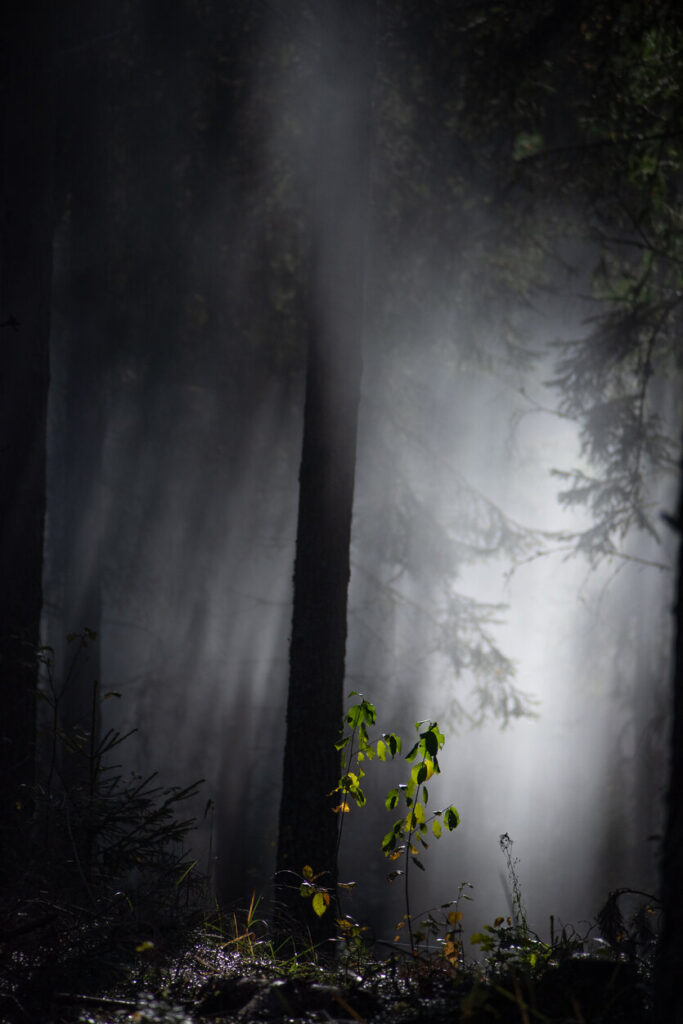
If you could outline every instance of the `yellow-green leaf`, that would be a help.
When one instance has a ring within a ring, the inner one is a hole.
[[[320,892],[318,892],[314,895],[312,903],[314,911],[318,917],[322,917],[326,910],[330,900],[329,894]]]

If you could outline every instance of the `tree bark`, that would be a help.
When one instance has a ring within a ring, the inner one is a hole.
[[[32,6],[13,0],[2,13],[1,36],[4,42],[1,72],[3,77],[1,123],[2,155],[0,160],[2,244],[0,259],[0,342],[3,346],[0,367],[0,688],[0,809],[3,881],[8,882],[12,863],[20,870],[35,773],[36,696],[42,598],[43,544],[46,497],[46,426],[49,362],[50,297],[52,266],[52,178],[54,142],[52,56],[52,5],[44,5],[38,14]]]
[[[341,770],[336,746],[342,719],[351,529],[361,372],[365,241],[369,206],[369,152],[373,39],[373,5],[365,0],[329,0],[320,6],[320,74],[318,119],[313,149],[317,156],[317,179],[313,207],[313,261],[310,296],[310,324],[299,497],[286,736],[277,856],[276,915],[282,927],[302,927],[318,942],[334,934],[334,906],[319,920],[298,889],[304,864],[321,874],[319,884],[333,891],[336,885],[338,824],[332,794]]]
[[[680,970],[683,963],[683,930],[680,925],[683,918],[683,570],[683,467],[682,463],[678,510],[676,523],[679,539],[677,590],[675,610],[673,679],[673,716],[671,738],[666,828],[663,845],[660,872],[661,879],[662,927],[659,939],[654,975],[655,983],[655,1020],[672,1024],[683,1024],[683,988],[680,981]]]
[[[69,215],[64,258],[66,264],[62,347],[61,356],[65,364],[64,424],[62,482],[63,533],[60,539],[62,591],[62,635],[58,639],[63,646],[65,636],[88,629],[100,634],[103,531],[101,480],[105,422],[104,358],[111,309],[108,275],[110,205],[107,169],[107,132],[109,117],[106,93],[108,65],[108,43],[113,21],[108,0],[77,0],[61,23],[69,58],[62,72],[61,135],[64,165],[61,186]],[[93,686],[100,676],[99,641],[74,654],[75,643],[63,650],[60,678],[60,724],[67,732],[87,734],[93,728],[92,713]],[[80,765],[63,765],[68,782],[79,783],[89,774],[85,758]]]

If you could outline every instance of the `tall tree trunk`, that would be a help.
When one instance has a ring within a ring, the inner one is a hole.
[[[62,186],[68,207],[64,308],[65,414],[62,485],[63,523],[62,549],[63,599],[63,634],[78,633],[87,629],[99,634],[101,623],[102,530],[101,469],[104,434],[104,384],[103,363],[109,310],[107,225],[109,216],[106,135],[108,116],[105,89],[108,66],[108,44],[112,23],[109,0],[78,0],[62,23],[68,60],[63,71],[62,136],[64,166]],[[94,682],[99,679],[99,642],[75,655],[74,644],[64,650],[61,672],[61,725],[68,731],[89,732],[92,727],[92,694]],[[64,765],[69,782],[79,782],[88,773],[86,766]]]
[[[46,419],[49,366],[50,293],[52,268],[52,183],[53,151],[52,10],[49,4],[37,9],[18,0],[10,0],[3,13],[0,35],[4,42],[0,72],[3,78],[1,122],[2,154],[0,159],[2,244],[0,259],[0,313],[2,354],[0,364],[0,735],[0,810],[3,881],[9,881],[10,866],[23,856],[23,828],[30,810],[35,767],[36,694],[42,599],[43,544],[46,491]]]
[[[683,466],[682,462],[679,501],[676,526],[679,536],[677,595],[675,610],[673,684],[673,720],[671,738],[666,828],[661,858],[661,895],[663,910],[663,918],[655,968],[655,1020],[672,1024],[683,1024],[683,989],[680,978],[680,972],[683,961],[683,858]]]
[[[338,824],[332,794],[339,776],[340,759],[335,747],[342,719],[351,528],[361,374],[365,239],[369,205],[369,150],[374,32],[373,5],[366,0],[328,0],[320,5],[320,75],[318,119],[312,151],[318,156],[313,212],[313,264],[310,297],[310,322],[294,580],[294,596],[286,734],[277,857],[276,914],[282,925],[296,923],[309,930],[316,941],[330,937],[334,930],[334,908],[318,921],[309,902],[301,898],[297,881],[305,864],[324,874],[319,882],[332,890],[336,886]]]

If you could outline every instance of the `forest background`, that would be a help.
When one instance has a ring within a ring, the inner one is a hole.
[[[497,875],[497,833],[508,830],[524,844],[533,914],[587,915],[610,885],[655,886],[669,739],[674,530],[680,437],[681,17],[672,3],[557,5],[377,3],[360,47],[332,50],[324,26],[352,33],[351,15],[371,5],[156,3],[81,3],[38,20],[12,6],[3,32],[3,232],[2,571],[4,816],[30,815],[37,728],[46,726],[30,650],[51,645],[60,730],[90,731],[93,681],[122,697],[105,702],[97,729],[139,727],[135,768],[161,768],[180,785],[202,776],[203,854],[217,891],[226,903],[268,883],[275,866],[306,364],[319,324],[319,256],[331,232],[352,219],[344,249],[364,272],[341,279],[339,302],[363,318],[363,373],[359,428],[344,432],[356,471],[346,687],[366,691],[398,727],[429,716],[458,729],[449,776],[464,821],[438,877],[486,888]],[[320,144],[327,111],[359,110],[367,117],[352,160]],[[382,927],[384,866],[380,857],[364,883],[367,916]],[[348,837],[351,872],[367,860],[364,824]],[[506,893],[480,894],[481,918],[493,917]],[[8,849],[21,853],[22,820],[6,831]],[[95,632],[76,660],[68,634]],[[550,505],[547,474],[554,469],[562,516]],[[549,741],[537,760],[527,752],[539,732]],[[329,702],[334,730],[342,709]]]

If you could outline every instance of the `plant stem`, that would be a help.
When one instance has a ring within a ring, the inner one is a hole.
[[[353,752],[353,745],[355,736],[357,731],[357,726],[352,732],[350,741],[348,745],[349,751],[345,770],[342,777],[348,774],[351,768]],[[336,860],[338,864],[344,820],[345,811],[342,809],[339,813],[341,817],[338,828],[336,855]],[[341,917],[342,912],[341,908],[339,888],[335,883],[335,898],[338,916]],[[342,787],[341,800],[342,807],[346,803],[347,797],[347,792]]]
[[[409,890],[409,867],[411,846],[413,830],[411,829],[408,834],[405,857],[406,856],[404,879],[405,903],[409,937],[411,951],[411,955],[415,957],[416,953],[412,925]]]

